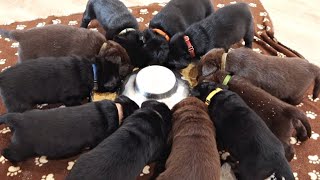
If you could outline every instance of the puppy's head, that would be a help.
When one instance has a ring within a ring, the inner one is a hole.
[[[145,39],[142,32],[138,30],[134,31],[131,31],[121,35],[118,35],[114,37],[114,41],[115,41],[125,48],[131,60],[131,62],[134,66],[138,67],[142,67],[146,65],[144,64],[147,64],[147,58],[142,54],[145,54],[143,47],[145,43]]]
[[[171,128],[171,125],[172,113],[166,104],[159,102],[155,100],[147,100],[141,104],[141,109],[146,108],[152,109],[153,110],[157,112],[162,117],[165,129],[164,128],[164,133],[166,136],[169,132]]]
[[[169,45],[170,52],[169,53],[168,60],[166,66],[177,69],[182,69],[188,66],[188,65],[191,61],[191,56],[188,51],[188,47],[184,39],[184,35],[186,35],[182,32],[180,32],[176,34],[171,38]]]
[[[151,29],[147,29],[143,32],[145,39],[145,43],[143,47],[144,49],[145,55],[147,56],[148,60],[147,65],[153,65],[157,64],[158,65],[162,65],[167,61],[169,52],[169,44],[164,37],[156,33]]]
[[[208,81],[210,82],[202,82],[198,83],[198,85],[193,88],[191,94],[191,95],[196,97],[203,101],[205,101],[205,100],[209,93],[216,89],[217,88],[221,88],[225,89],[225,86],[223,86],[212,81]]]
[[[102,46],[99,53],[99,56],[103,57],[106,59],[108,59],[108,57],[116,57],[116,56],[120,57],[120,61],[116,62],[119,64],[119,74],[121,79],[122,79],[132,72],[133,68],[131,61],[127,53],[127,52],[121,45],[114,41],[108,40],[105,45]]]
[[[94,63],[96,64],[97,70],[97,81],[98,87],[97,92],[115,92],[120,84],[121,80],[120,75],[120,67],[121,57],[117,56],[100,57],[98,56],[94,58]]]
[[[123,111],[123,118],[125,118],[131,115],[135,110],[139,109],[139,107],[136,103],[126,96],[122,95],[118,96],[114,101],[116,103],[117,103],[121,104]]]
[[[198,65],[197,64],[198,75],[197,79],[199,79],[199,77],[204,76],[202,77],[208,76],[214,73],[218,70],[221,69],[221,60],[222,56],[225,51],[223,50],[225,49],[213,49],[206,53],[201,59]]]

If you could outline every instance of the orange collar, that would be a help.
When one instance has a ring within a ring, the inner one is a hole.
[[[155,28],[153,29],[152,30],[160,35],[161,35],[168,41],[170,41],[170,39],[167,33],[166,33],[160,29]]]
[[[195,53],[194,48],[191,43],[190,40],[189,36],[186,36],[185,34],[184,39],[188,48],[188,51],[192,59],[193,58],[195,57]]]

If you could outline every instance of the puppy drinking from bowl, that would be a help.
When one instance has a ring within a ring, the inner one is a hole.
[[[290,144],[290,139],[293,134],[292,131],[294,127],[298,141],[306,141],[311,135],[311,127],[304,113],[294,106],[286,103],[271,95],[258,87],[255,86],[245,79],[241,77],[236,75],[230,76],[227,72],[223,71],[218,71],[210,76],[197,78],[201,81],[214,81],[218,83],[227,85],[231,91],[236,92],[247,104],[251,108],[262,118],[269,128],[274,134],[282,143],[284,147],[287,160],[291,161],[294,155],[295,151],[293,145]]]
[[[233,92],[228,90],[221,90],[215,82],[204,82],[197,85],[192,93],[208,104],[209,115],[215,124],[217,134],[218,150],[224,150],[228,152],[239,162],[235,162],[233,167],[238,179],[256,180],[265,179],[274,173],[277,179],[295,180],[289,164],[286,159],[284,149],[281,143],[278,139],[269,129],[263,120],[242,100],[240,96]]]
[[[26,60],[33,59],[41,57],[57,57],[75,55],[83,57],[93,57],[98,54],[102,46],[106,41],[105,37],[99,32],[81,28],[65,25],[56,24],[58,25],[49,25],[42,27],[37,27],[25,30],[14,30],[10,31],[2,29],[0,31],[0,35],[11,39],[19,42],[18,57],[18,62],[23,62]]]
[[[183,100],[174,106],[172,110],[173,114],[173,123],[170,141],[172,141],[172,147],[170,155],[166,162],[166,169],[156,180],[193,180],[197,179],[206,180],[220,180],[220,157],[217,148],[215,137],[215,129],[211,120],[208,114],[208,108],[202,101],[194,97],[190,97]]]
[[[242,39],[244,39],[246,48],[252,48],[252,45],[254,33],[253,18],[249,6],[245,3],[238,3],[226,6],[220,9],[201,21],[193,24],[183,32],[176,33],[171,39],[169,45],[170,51],[168,65],[169,67],[181,69],[187,67],[193,58],[198,58],[208,52],[210,49],[219,47],[227,51],[233,44],[238,42]]]
[[[232,74],[240,76],[250,81],[254,85],[263,89],[272,95],[284,101],[294,105],[299,104],[302,100],[305,93],[314,82],[313,95],[313,99],[317,98],[320,92],[320,69],[319,67],[308,62],[307,60],[295,57],[282,58],[275,56],[264,55],[247,48],[239,48],[232,50],[226,54],[223,49],[212,49],[201,58],[200,65],[202,69],[200,76],[205,76],[213,73],[220,69],[224,70]]]
[[[171,121],[172,115],[170,109],[163,103],[158,102],[154,100],[150,100],[142,103],[141,108],[125,119],[121,127],[110,136],[103,141],[94,149],[80,156],[67,177],[66,180],[93,180],[103,180],[108,179],[131,180],[136,178],[146,164],[156,161],[162,157],[164,152],[167,147],[167,137],[171,129]]]
[[[37,156],[46,156],[51,159],[64,158],[76,155],[86,148],[92,148],[99,144],[104,139],[113,133],[121,124],[122,120],[139,108],[138,105],[126,96],[120,96],[113,101],[105,100],[85,104],[80,106],[50,109],[46,110],[34,110],[23,113],[9,113],[0,117],[0,124],[4,123],[9,126],[13,133],[10,145],[2,151],[2,155],[11,162],[15,163],[26,160],[27,158]]]
[[[179,32],[185,31],[190,25],[199,21],[203,19],[212,14],[213,10],[212,4],[210,0],[199,0],[195,2],[194,0],[171,0],[162,8],[160,12],[153,17],[149,24],[149,28],[144,30],[143,33],[145,39],[145,43],[142,48],[145,55],[140,58],[145,58],[139,62],[143,63],[139,66],[144,66],[156,64],[163,65],[166,63],[168,57],[169,51],[169,42],[171,37],[175,34]]]
[[[86,7],[82,20],[81,27],[87,28],[90,21],[96,18],[106,32],[106,38],[118,42],[121,46],[125,48],[130,57],[131,61],[134,66],[139,66],[141,59],[141,54],[144,53],[140,47],[143,45],[144,41],[143,35],[139,28],[138,23],[136,19],[128,9],[122,1],[116,0],[89,0]]]
[[[67,106],[80,105],[84,99],[90,97],[93,90],[100,92],[115,91],[124,76],[131,71],[121,72],[123,66],[122,62],[128,62],[128,60],[124,59],[120,56],[96,57],[91,59],[73,56],[67,57],[46,57],[30,60],[24,63],[18,64],[0,73],[0,85],[1,95],[8,112],[22,112],[31,109],[38,104],[49,103],[47,104],[62,103]]]

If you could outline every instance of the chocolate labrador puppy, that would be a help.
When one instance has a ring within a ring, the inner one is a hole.
[[[70,173],[65,180],[103,180],[108,179],[131,180],[137,177],[145,165],[162,157],[163,152],[167,145],[167,138],[168,134],[171,129],[171,121],[172,115],[170,109],[163,103],[162,103],[153,100],[142,103],[141,108],[125,119],[121,127],[92,150],[80,156]]]
[[[220,157],[217,148],[215,137],[215,129],[211,120],[208,114],[208,107],[201,101],[194,97],[190,97],[183,100],[174,106],[172,110],[173,114],[172,136],[172,149],[166,164],[166,169],[156,180],[193,180],[197,179],[206,180],[220,180]]]
[[[162,65],[166,62],[168,57],[169,51],[169,41],[172,36],[177,33],[185,31],[190,25],[203,19],[210,15],[213,11],[212,4],[210,0],[199,0],[195,2],[194,0],[171,0],[163,7],[159,13],[155,15],[151,21],[150,20],[149,28],[143,31],[145,40],[145,44],[143,45],[144,53],[143,60],[139,61],[141,62],[140,67],[149,65],[158,64]]]
[[[130,57],[131,61],[134,66],[138,66],[141,60],[141,56],[144,52],[140,47],[143,45],[144,41],[143,33],[139,29],[138,23],[135,17],[130,13],[128,9],[121,1],[117,0],[89,0],[87,4],[85,12],[84,11],[81,27],[87,28],[90,21],[96,18],[102,26],[106,32],[106,39],[112,39],[120,44],[126,49]]]
[[[205,101],[208,105],[209,114],[216,127],[217,139],[219,150],[223,149],[230,153],[235,159],[239,161],[235,166],[234,170],[237,175],[238,179],[256,180],[261,179],[265,179],[275,172],[275,177],[278,179],[295,180],[289,164],[286,159],[284,149],[281,143],[278,139],[269,129],[260,117],[243,101],[239,95],[231,91],[218,89],[216,83],[212,82],[203,82],[196,86],[193,93],[203,101]]]
[[[280,58],[280,57],[264,55],[247,48],[239,48],[231,51],[227,54],[224,55],[224,49],[213,49],[203,56],[200,65],[202,70],[200,76],[206,76],[220,69],[224,70],[247,79],[254,85],[263,89],[279,99],[294,105],[299,104],[302,100],[305,93],[310,86],[314,81],[313,98],[314,99],[318,97],[320,90],[320,68],[303,59],[295,57],[287,58]]]
[[[19,42],[19,47],[18,52],[19,58],[19,62],[22,62],[26,60],[39,58],[40,57],[57,57],[75,55],[83,57],[93,57],[98,54],[102,46],[106,41],[105,37],[100,33],[96,31],[65,25],[56,24],[58,25],[49,25],[42,27],[37,27],[25,30],[15,30],[9,31],[1,29],[0,34],[4,37],[6,37]]]
[[[36,105],[46,103],[52,104],[57,103],[63,103],[67,106],[80,105],[82,100],[90,96],[91,92],[95,89],[99,92],[113,91],[121,81],[119,72],[120,70],[121,56],[99,57],[91,59],[73,56],[67,57],[46,57],[28,61],[24,63],[18,64],[0,73],[0,85],[1,95],[8,112],[21,112],[32,109]]]
[[[262,118],[269,128],[274,134],[282,143],[284,147],[287,160],[291,161],[293,157],[295,152],[294,147],[290,143],[290,138],[292,135],[292,130],[294,126],[298,140],[303,141],[307,140],[311,135],[311,127],[304,113],[294,106],[286,103],[273,96],[261,89],[253,85],[245,79],[234,74],[227,84],[230,90],[237,93],[248,105],[251,108]],[[213,75],[204,79],[207,80],[212,80],[222,84],[227,77],[228,73],[224,71],[218,71]]]
[[[226,52],[230,47],[231,45],[244,39],[246,47],[251,48],[253,40],[254,33],[253,18],[249,6],[245,3],[238,3],[226,6],[225,6],[201,21],[193,24],[183,32],[176,33],[171,39],[169,45],[170,50],[168,66],[174,68],[183,69],[190,63],[192,58],[198,58],[213,48],[222,47]]]
[[[115,102],[107,100],[89,103],[80,106],[50,109],[46,110],[34,110],[23,113],[9,113],[0,117],[0,124],[4,123],[9,126],[13,133],[11,140],[11,143],[7,148],[3,149],[2,154],[5,158],[14,163],[22,161],[34,156],[46,156],[49,158],[53,159],[69,157],[81,152],[85,148],[92,148],[99,144],[104,139],[113,133],[118,128],[121,121],[139,108],[137,104],[125,96],[121,96],[115,100]]]

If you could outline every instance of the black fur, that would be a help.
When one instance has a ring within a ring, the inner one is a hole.
[[[131,180],[136,178],[146,164],[160,159],[164,152],[168,134],[171,128],[171,112],[165,104],[154,101],[149,101],[142,103],[141,108],[133,114],[125,119],[121,127],[92,150],[84,154],[78,159],[66,180],[76,180],[80,179],[85,180],[99,180],[112,179]]]
[[[169,52],[169,44],[167,40],[162,36],[152,30],[153,28],[157,28],[162,30],[170,37],[179,32],[185,31],[190,25],[203,19],[212,14],[213,10],[212,4],[210,0],[199,0],[196,2],[193,0],[170,0],[166,6],[162,8],[160,12],[154,16],[149,25],[148,29],[144,30],[144,35],[146,42],[143,48],[146,55],[145,56],[147,59],[145,65],[160,64],[160,65],[164,64],[167,60]]]
[[[142,33],[139,29],[138,23],[135,17],[129,11],[127,7],[121,1],[117,0],[89,0],[87,4],[85,12],[84,11],[81,27],[87,28],[89,23],[93,19],[97,19],[98,21],[103,27],[106,32],[106,39],[112,39],[118,43],[125,48],[134,66],[139,66],[140,61],[142,52],[141,47],[144,41]],[[120,32],[127,28],[132,28],[136,31],[129,31],[123,34],[119,35]]]
[[[117,0],[89,0],[87,4],[85,12],[84,12],[82,20],[81,27],[86,28],[87,28],[91,20],[95,19],[99,20],[98,21],[102,26],[106,32],[106,38],[108,39],[112,39],[122,31],[123,29],[128,28],[133,28],[137,30],[138,30],[138,23],[135,17],[130,13],[128,9],[121,1]]]
[[[94,62],[97,66],[98,82],[98,92],[104,92],[113,90],[120,82],[119,75],[119,65],[113,62],[120,62],[120,57],[112,57],[88,59],[74,56],[68,57],[59,57],[55,58],[51,57],[45,57],[27,61],[24,63],[16,65],[6,70],[0,74],[0,83],[1,95],[8,112],[21,112],[32,109],[37,104],[50,103],[48,104],[63,103],[67,106],[78,105],[86,98],[89,97],[93,87],[93,74],[92,65]]]
[[[252,48],[252,44],[254,33],[253,18],[249,6],[245,3],[238,3],[223,7],[205,19],[199,22],[192,25],[183,32],[178,33],[173,36],[170,41],[169,48],[170,46],[169,61],[167,66],[180,69],[186,67],[191,61],[191,57],[188,51],[188,48],[184,40],[185,35],[189,36],[191,44],[194,46],[196,58],[198,58],[203,55],[211,49],[219,47],[224,48],[227,52],[231,45],[244,39],[246,48]]]
[[[282,179],[283,176],[286,180],[294,180],[294,178],[290,167],[285,157],[284,149],[281,143],[257,114],[247,106],[240,96],[233,92],[228,90],[224,90],[215,95],[208,106],[209,114],[216,127],[218,145],[220,150],[226,150],[239,161],[235,170],[240,180],[247,179],[247,180],[260,179],[265,179],[275,172],[276,179]],[[213,82],[205,82],[198,85],[194,88],[194,92],[198,92],[197,96],[204,101],[208,94],[218,86]]]
[[[92,148],[99,144],[104,139],[113,133],[119,126],[118,110],[114,102],[107,100],[89,103],[80,106],[60,108],[56,108],[47,110],[34,110],[21,113],[9,113],[0,117],[0,124],[4,123],[10,127],[13,132],[10,145],[2,151],[2,155],[10,161],[14,163],[22,161],[33,156],[46,156],[49,158],[63,158],[75,155],[85,148]],[[133,101],[128,98],[123,96],[121,99],[123,108],[126,112],[124,118],[135,111],[138,107]]]

